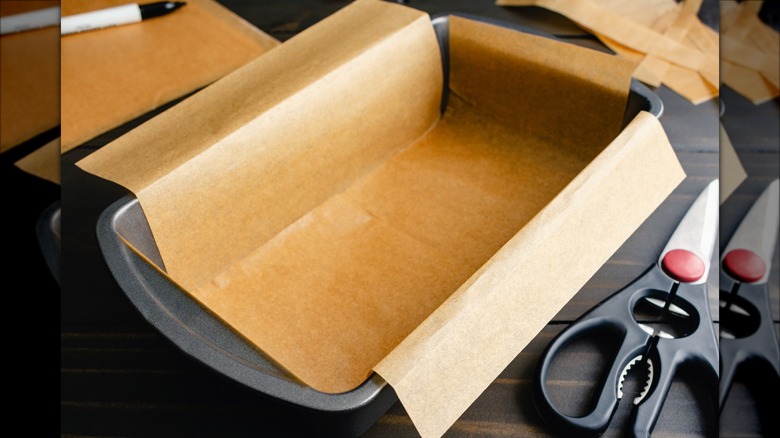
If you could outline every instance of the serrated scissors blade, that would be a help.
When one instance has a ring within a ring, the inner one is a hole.
[[[766,267],[764,275],[754,283],[764,283],[768,280],[772,258],[778,233],[778,227],[780,223],[780,214],[778,210],[780,206],[780,180],[776,179],[765,189],[749,210],[732,236],[722,254],[723,258],[735,250],[747,250],[762,258]]]
[[[690,252],[700,259],[704,266],[703,274],[696,280],[689,283],[698,284],[706,282],[710,267],[710,263],[717,235],[719,208],[719,180],[716,179],[708,184],[706,188],[699,195],[687,212],[672,235],[660,256],[658,262],[660,266],[668,252],[676,250],[684,250]]]

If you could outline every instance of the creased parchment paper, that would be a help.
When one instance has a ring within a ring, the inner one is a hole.
[[[410,8],[371,0],[358,1],[81,161],[78,166],[130,188],[141,202],[170,277],[222,319],[305,383],[326,393],[353,390],[375,370],[393,386],[423,437],[440,435],[682,179],[683,173],[656,119],[644,112],[619,136],[632,65],[616,57],[455,17],[450,19],[450,94],[445,115],[439,116],[443,71],[438,46],[428,15]]]
[[[763,1],[736,2],[732,0],[720,2],[721,36],[721,68],[724,84],[755,104],[759,105],[780,95],[780,34],[761,20],[759,16]]]
[[[634,0],[630,1],[614,0],[497,0],[496,4],[504,6],[538,6],[554,11],[567,17],[598,37],[604,44],[620,55],[636,62],[634,77],[654,87],[664,84],[694,104],[699,104],[718,96],[720,79],[718,43],[718,33],[701,22],[697,16],[702,0]]]
[[[60,138],[53,140],[17,161],[15,165],[24,171],[38,177],[52,182],[56,184],[60,184]]]
[[[747,178],[747,174],[738,156],[722,123],[721,122],[719,131],[720,151],[719,159],[720,171],[720,203],[723,203],[743,181]]]

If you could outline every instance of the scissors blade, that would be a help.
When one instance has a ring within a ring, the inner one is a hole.
[[[694,202],[681,221],[666,245],[659,258],[659,264],[665,272],[677,280],[688,283],[697,284],[706,282],[717,234],[719,206],[719,181],[716,179],[707,185]]]
[[[770,272],[769,268],[772,258],[778,233],[780,198],[780,180],[776,179],[766,188],[752,206],[729,241],[723,253],[722,262],[725,268],[729,268],[728,259],[742,251],[743,258],[751,253],[760,258],[763,263],[763,270],[753,270],[754,274],[752,278],[746,273],[745,278],[737,278],[743,281],[754,283],[763,283],[767,282]],[[743,265],[735,265],[733,259],[731,261],[732,271],[737,271],[737,268],[747,269],[742,260]],[[729,272],[733,277],[738,276],[739,272]]]

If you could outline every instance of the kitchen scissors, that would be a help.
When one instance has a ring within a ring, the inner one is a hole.
[[[720,407],[722,411],[736,372],[740,365],[750,362],[759,362],[766,366],[765,370],[774,370],[763,383],[767,386],[774,385],[776,391],[780,374],[780,350],[770,311],[768,282],[770,267],[778,233],[780,198],[780,180],[776,179],[767,186],[742,220],[726,246],[721,258],[720,283],[721,358]],[[774,398],[776,393],[770,389]]]
[[[566,436],[599,436],[606,430],[623,395],[623,382],[630,368],[640,362],[646,367],[648,380],[641,394],[633,400],[630,435],[648,437],[658,418],[678,367],[684,363],[692,365],[711,391],[714,413],[717,409],[718,346],[709,310],[706,280],[717,233],[719,205],[718,180],[713,180],[700,194],[684,216],[656,262],[633,282],[603,301],[566,328],[548,345],[538,364],[533,385],[534,402],[540,414],[551,427]],[[599,334],[606,332],[620,334],[619,348],[607,373],[596,390],[596,405],[590,412],[580,417],[567,415],[552,403],[546,382],[554,359],[569,343],[587,335]],[[660,330],[653,321],[637,320],[634,315],[652,311],[666,323]]]

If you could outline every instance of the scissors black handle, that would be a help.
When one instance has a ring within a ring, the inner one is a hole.
[[[720,285],[728,287],[729,291],[721,291],[721,299],[728,306],[735,305],[747,312],[740,328],[745,329],[745,333],[737,333],[734,339],[722,337],[720,343],[721,378],[719,388],[720,409],[722,410],[731,387],[737,369],[740,365],[749,361],[758,361],[763,362],[774,370],[774,379],[780,379],[780,350],[774,330],[769,304],[768,287],[766,283],[755,284],[741,283],[737,285],[738,289],[734,290],[735,281],[721,272]],[[740,322],[729,321],[737,315],[725,309],[721,313],[721,324],[725,326],[739,325]]]
[[[539,362],[533,388],[534,401],[539,413],[551,427],[566,436],[599,436],[606,430],[616,410],[619,400],[617,389],[621,374],[631,360],[642,354],[642,361],[652,360],[653,380],[648,394],[632,412],[633,427],[631,432],[635,436],[648,436],[658,418],[678,365],[684,362],[698,362],[713,385],[717,379],[717,345],[707,306],[706,285],[677,284],[657,266],[654,265],[632,283],[603,301],[564,330],[548,345]],[[562,412],[552,403],[546,382],[554,358],[571,342],[592,332],[613,331],[621,337],[620,346],[610,367],[597,391],[598,398],[592,411],[581,417],[570,416]],[[701,318],[706,323],[697,322],[695,330],[683,339],[661,339],[645,358],[652,335],[643,330],[634,319],[633,310],[638,300],[648,296],[663,299],[674,286],[680,302],[692,317]]]
[[[632,412],[632,428],[631,435],[635,437],[649,437],[661,412],[665,399],[671,386],[677,369],[684,364],[695,370],[696,379],[706,391],[710,401],[713,420],[717,411],[718,399],[717,388],[719,377],[719,357],[718,342],[712,322],[706,284],[679,283],[676,292],[677,304],[684,305],[689,314],[696,329],[675,339],[659,338],[651,355],[656,365],[656,380],[649,394]],[[708,436],[718,436],[718,431],[716,426],[708,430]]]

